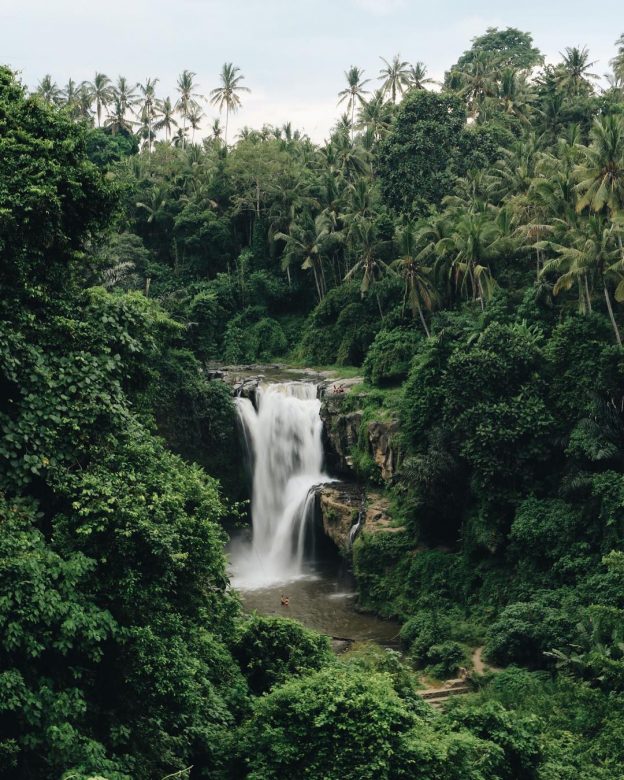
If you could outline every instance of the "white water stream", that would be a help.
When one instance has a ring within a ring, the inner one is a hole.
[[[253,480],[251,510],[253,531],[251,543],[239,543],[230,550],[234,587],[247,589],[262,588],[272,584],[292,581],[304,575],[304,554],[314,515],[314,486],[331,480],[323,471],[322,424],[316,384],[302,382],[285,382],[259,387],[257,391],[257,410],[249,399],[239,397],[236,402],[253,471]]]

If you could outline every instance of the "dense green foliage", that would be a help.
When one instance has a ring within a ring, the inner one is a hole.
[[[318,146],[290,126],[244,131],[232,145],[226,127],[243,90],[238,68],[227,62],[211,101],[227,112],[225,128],[194,144],[200,119],[192,72],[180,75],[178,103],[157,100],[153,78],[140,86],[141,101],[123,78],[114,87],[105,75],[61,93],[48,76],[31,97],[6,68],[0,75],[0,778],[157,778],[171,775],[222,778],[419,778],[435,780],[613,780],[622,770],[624,676],[624,355],[621,338],[624,289],[624,100],[620,46],[611,87],[598,91],[586,49],[569,48],[557,65],[545,65],[529,34],[511,29],[485,31],[448,71],[441,92],[428,91],[425,66],[386,60],[382,88],[367,98],[362,70],[352,66],[340,98],[347,110],[325,144]],[[350,453],[356,474],[386,492],[396,522],[391,533],[361,533],[352,552],[361,605],[400,619],[408,666],[391,653],[362,650],[336,660],[324,639],[291,621],[256,616],[243,620],[226,574],[221,525],[243,495],[233,404],[225,386],[205,380],[204,363],[267,361],[288,356],[300,363],[362,365],[366,384],[341,399],[345,413],[362,410],[361,432]],[[479,694],[436,714],[418,697],[413,666],[437,678],[457,674],[481,643],[489,660],[508,669],[484,683]],[[384,482],[366,432],[371,421],[392,422],[397,456],[393,476]]]

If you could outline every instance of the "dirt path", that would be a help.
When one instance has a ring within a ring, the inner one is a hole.
[[[494,672],[501,671],[499,668],[487,663],[483,659],[483,646],[475,648],[472,655],[472,663],[474,672],[481,675],[487,672]]]

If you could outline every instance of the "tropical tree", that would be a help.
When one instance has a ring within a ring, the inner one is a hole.
[[[157,110],[156,85],[160,79],[147,78],[143,84],[139,83],[138,87],[142,97],[140,113],[141,121],[141,132],[143,137],[147,139],[148,149],[151,153],[153,138],[153,128]]]
[[[134,108],[139,101],[136,90],[136,86],[129,83],[127,79],[123,76],[119,76],[113,90],[114,98],[118,103],[120,108],[124,115],[128,112],[134,114]]]
[[[123,131],[131,133],[135,123],[128,119],[126,115],[126,110],[122,101],[119,97],[115,97],[113,103],[113,110],[109,113],[103,125],[110,128],[113,135]]]
[[[338,106],[345,102],[347,103],[347,108],[350,114],[351,137],[353,140],[354,128],[354,117],[356,104],[362,105],[364,102],[364,95],[369,92],[363,88],[369,83],[370,79],[363,79],[364,71],[356,66],[352,66],[344,73],[347,80],[347,87],[339,93],[339,97]]]
[[[358,114],[358,127],[371,132],[375,140],[379,140],[389,128],[391,120],[391,110],[384,99],[384,93],[381,88],[372,93],[369,99],[361,104]]]
[[[479,300],[482,311],[485,306],[485,302],[492,294],[495,284],[488,262],[498,256],[502,247],[500,226],[486,213],[465,213],[458,218],[450,235],[440,240],[436,246],[436,251],[440,258],[436,266],[452,280],[456,289],[475,300]]]
[[[67,83],[61,92],[61,95],[65,108],[73,119],[77,119],[80,114],[80,97],[81,85],[79,85],[71,78],[69,78]]]
[[[582,93],[590,93],[593,89],[591,82],[597,79],[598,75],[590,72],[590,69],[597,63],[594,61],[590,61],[588,47],[566,47],[565,51],[561,53],[562,59],[561,68],[559,78],[559,88],[573,96],[577,96]]]
[[[192,132],[191,141],[194,145],[195,139],[195,132],[200,129],[201,125],[201,121],[204,115],[199,105],[195,105],[188,111],[187,119]]]
[[[170,140],[172,134],[173,128],[177,128],[178,124],[175,118],[175,109],[170,98],[166,97],[165,99],[157,102],[157,120],[154,124],[154,130],[157,132],[164,129],[166,140]]]
[[[614,315],[609,288],[612,282],[617,284],[616,297],[620,300],[624,300],[624,260],[621,249],[622,228],[610,221],[604,215],[596,214],[583,221],[577,229],[567,232],[567,245],[545,242],[557,253],[557,257],[545,263],[542,275],[547,275],[554,272],[558,275],[552,293],[556,295],[563,290],[569,290],[575,282],[579,288],[579,306],[582,312],[592,312],[590,281],[595,281],[602,289],[609,317],[618,345],[622,347],[622,340],[618,325]]]
[[[50,74],[46,74],[39,83],[36,89],[36,94],[40,96],[43,100],[51,105],[58,105],[63,95],[61,90]]]
[[[282,256],[282,268],[288,272],[291,264],[295,262],[300,263],[300,267],[305,270],[311,270],[313,274],[319,303],[324,297],[326,292],[326,284],[323,263],[331,238],[331,226],[325,215],[319,215],[314,219],[307,210],[300,220],[291,223],[288,233],[277,232],[274,239],[285,241],[285,246]]]
[[[374,285],[378,281],[387,273],[394,273],[393,268],[379,257],[380,251],[387,242],[381,241],[378,236],[376,225],[372,220],[357,216],[348,227],[349,242],[356,260],[345,276],[345,281],[361,275],[360,291],[362,298],[366,296]],[[376,295],[380,315],[383,321],[383,313],[379,296]]]
[[[425,85],[435,83],[434,79],[427,77],[427,67],[423,62],[419,61],[415,65],[411,65],[409,69],[409,82],[410,88],[420,90],[426,89]]]
[[[599,212],[606,208],[612,215],[624,209],[624,120],[618,116],[610,115],[596,119],[591,131],[591,144],[584,148],[584,160],[577,170],[578,183],[577,189],[580,194],[576,210],[581,211],[589,206],[590,211]]]
[[[389,94],[391,98],[392,104],[396,103],[397,95],[401,95],[410,86],[410,76],[409,63],[406,61],[401,61],[399,53],[393,57],[392,62],[388,62],[385,58],[381,57],[384,66],[380,71],[379,78],[382,82],[382,90],[384,94]]]
[[[426,335],[430,338],[430,332],[423,311],[432,309],[436,296],[435,289],[431,277],[431,268],[424,265],[423,261],[426,254],[421,251],[418,242],[418,232],[417,225],[413,222],[409,221],[397,229],[396,239],[399,250],[399,258],[393,262],[392,266],[404,280],[404,306],[408,304],[414,317],[418,315]]]
[[[622,34],[615,43],[618,48],[618,53],[610,62],[613,72],[615,78],[619,83],[624,82],[624,34]]]
[[[241,81],[245,78],[242,74],[239,75],[240,69],[231,63],[224,63],[219,77],[221,81],[221,86],[216,88],[211,91],[211,103],[219,108],[220,113],[226,108],[225,141],[225,145],[227,145],[229,118],[230,113],[234,113],[242,106],[240,95],[241,92],[250,92],[249,88],[241,85]]]
[[[95,111],[97,118],[97,126],[101,126],[102,111],[110,105],[114,97],[114,89],[109,77],[102,72],[96,72],[92,82],[86,82],[86,86],[90,96],[91,101],[95,103]]]
[[[183,121],[182,132],[183,146],[185,142],[187,120],[190,124],[190,116],[191,112],[195,112],[199,109],[199,105],[196,99],[202,96],[194,91],[195,87],[194,78],[196,74],[188,70],[184,70],[177,79],[177,89],[179,96],[175,106],[176,110],[180,113]]]
[[[471,116],[477,116],[486,99],[496,96],[498,91],[497,73],[494,61],[491,56],[484,52],[478,52],[460,74],[460,94],[466,99]]]

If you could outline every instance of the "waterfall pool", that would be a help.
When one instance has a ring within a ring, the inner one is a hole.
[[[326,538],[319,538],[319,529],[315,519],[315,486],[332,480],[323,468],[322,423],[316,381],[289,380],[285,381],[265,381],[256,389],[255,402],[245,397],[236,399],[242,434],[252,474],[251,507],[252,528],[246,533],[235,534],[229,548],[230,570],[233,587],[240,593],[245,609],[267,615],[288,616],[336,639],[350,642],[373,641],[388,647],[398,647],[398,624],[356,610],[355,582],[346,565]],[[288,606],[282,606],[282,596],[288,596]]]
[[[233,584],[240,595],[245,611],[297,619],[307,627],[328,635],[336,639],[347,639],[355,642],[372,641],[382,646],[397,649],[399,645],[398,634],[400,626],[397,622],[384,620],[372,614],[358,611],[356,607],[357,596],[354,578],[344,562],[333,555],[316,562],[305,563],[303,570],[296,579],[251,587],[243,581],[238,585],[235,578]],[[289,607],[281,606],[281,595],[288,595]]]

